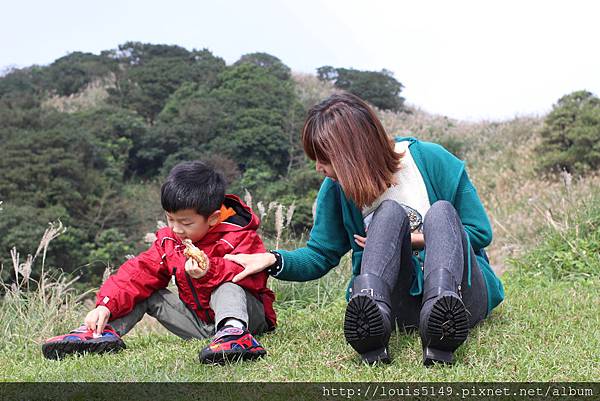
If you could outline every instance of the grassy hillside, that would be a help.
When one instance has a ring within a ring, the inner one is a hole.
[[[420,341],[416,333],[398,333],[392,336],[391,349],[394,359],[391,365],[373,367],[362,364],[353,350],[345,343],[341,328],[345,303],[341,291],[343,278],[348,272],[348,260],[343,266],[324,280],[304,286],[301,293],[287,285],[278,285],[279,292],[289,296],[294,292],[295,298],[279,303],[280,327],[276,332],[260,337],[269,353],[268,357],[255,363],[237,363],[222,367],[206,366],[198,363],[197,354],[207,341],[182,341],[151,324],[137,329],[125,338],[129,349],[117,355],[75,357],[59,362],[44,360],[40,352],[39,343],[45,336],[66,330],[79,322],[72,306],[60,311],[61,319],[53,321],[52,311],[37,309],[38,299],[32,298],[17,305],[16,300],[6,300],[1,309],[0,318],[7,323],[0,352],[0,363],[3,367],[3,381],[231,381],[342,381],[414,381],[596,381],[600,379],[599,357],[600,341],[596,333],[600,323],[598,293],[600,289],[600,262],[588,267],[589,276],[558,280],[540,274],[537,270],[524,268],[510,271],[503,276],[508,299],[488,320],[474,330],[468,341],[457,353],[457,363],[452,367],[424,368],[421,364]],[[536,260],[551,259],[560,250],[539,248]]]
[[[260,338],[270,356],[255,363],[240,363],[222,367],[204,366],[198,363],[197,354],[207,341],[181,341],[150,320],[146,320],[125,338],[129,349],[117,355],[76,357],[60,362],[44,361],[40,351],[40,341],[78,325],[87,310],[65,280],[47,279],[43,290],[28,294],[14,287],[0,305],[0,319],[3,323],[0,351],[1,380],[12,381],[311,381],[445,381],[600,381],[600,338],[596,335],[600,322],[600,261],[598,257],[600,198],[592,189],[599,187],[599,177],[538,176],[535,171],[535,147],[539,140],[540,118],[522,118],[500,123],[463,123],[413,110],[412,114],[380,113],[390,133],[409,134],[442,143],[468,161],[468,170],[488,210],[495,232],[495,240],[490,249],[491,262],[503,276],[507,298],[485,323],[474,330],[467,343],[458,352],[456,366],[427,369],[421,366],[420,342],[417,333],[399,333],[392,336],[391,345],[394,360],[391,365],[370,367],[363,364],[344,340],[341,328],[345,304],[343,292],[350,268],[348,259],[321,281],[302,284],[271,281],[278,295],[279,329]],[[305,81],[304,100],[328,90],[308,77],[295,77]],[[286,244],[291,248],[303,240],[297,239]]]

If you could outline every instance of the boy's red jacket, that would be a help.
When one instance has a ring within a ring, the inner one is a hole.
[[[138,302],[143,301],[159,289],[166,288],[173,275],[179,291],[179,298],[186,304],[205,322],[214,322],[214,314],[209,305],[211,293],[221,284],[232,280],[234,276],[243,270],[241,266],[231,261],[223,259],[223,255],[243,253],[251,254],[265,252],[265,248],[256,231],[259,225],[259,218],[236,195],[226,195],[224,205],[233,209],[237,214],[214,227],[199,241],[194,244],[206,253],[210,262],[210,267],[205,276],[198,279],[193,278],[185,272],[186,257],[182,254],[185,247],[169,227],[161,228],[156,234],[158,238],[148,250],[125,262],[101,287],[97,295],[96,306],[105,305],[111,312],[111,320],[129,314]],[[251,292],[263,304],[266,319],[270,329],[276,326],[276,316],[273,308],[274,294],[266,285],[268,274],[264,271],[246,278],[236,283]]]

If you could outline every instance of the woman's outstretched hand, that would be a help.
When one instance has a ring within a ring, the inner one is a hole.
[[[260,253],[256,254],[227,254],[223,258],[232,261],[242,266],[244,270],[236,275],[231,281],[235,283],[250,275],[255,274],[264,270],[276,262],[275,256],[271,253]]]

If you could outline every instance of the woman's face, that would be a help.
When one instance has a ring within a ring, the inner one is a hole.
[[[327,163],[321,162],[317,160],[316,163],[316,169],[317,171],[325,176],[335,180],[337,179],[337,177],[334,170],[332,165]]]

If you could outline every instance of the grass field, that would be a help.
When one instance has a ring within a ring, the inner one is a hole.
[[[208,366],[199,364],[197,354],[207,341],[183,341],[157,328],[142,328],[125,337],[128,349],[117,355],[73,357],[59,362],[45,360],[40,353],[39,335],[25,327],[7,329],[13,332],[12,341],[3,341],[0,351],[3,381],[294,381],[596,381],[600,380],[600,337],[596,334],[600,323],[600,279],[549,281],[532,274],[508,273],[504,277],[507,299],[482,325],[474,329],[468,341],[456,354],[457,363],[450,367],[424,368],[421,363],[420,341],[416,333],[396,333],[391,340],[392,364],[372,367],[361,363],[354,351],[345,343],[341,329],[345,302],[342,296],[343,286],[318,303],[283,302],[279,309],[280,328],[259,338],[269,353],[268,357],[253,363],[236,363],[225,366]],[[339,280],[334,275],[318,285],[339,285]],[[307,284],[304,295],[317,291],[318,284]],[[78,322],[73,315],[72,326]]]
[[[483,324],[473,330],[468,340],[457,352],[455,366],[422,367],[420,341],[417,333],[395,333],[390,340],[393,364],[367,367],[344,341],[342,326],[345,303],[343,296],[349,273],[348,257],[324,279],[308,283],[284,283],[276,280],[270,281],[277,294],[278,329],[259,338],[269,353],[266,358],[253,363],[236,363],[224,366],[205,366],[198,363],[198,352],[209,341],[183,341],[169,334],[157,324],[144,323],[125,337],[128,349],[117,355],[73,357],[60,362],[44,360],[39,347],[44,338],[63,333],[79,325],[87,310],[66,282],[48,278],[43,291],[6,290],[9,294],[0,301],[0,380],[5,381],[141,382],[160,381],[200,382],[257,381],[470,381],[600,381],[600,233],[600,196],[592,190],[600,181],[597,176],[562,181],[558,176],[540,177],[535,174],[533,153],[538,140],[539,120],[529,119],[499,124],[453,125],[444,119],[420,121],[422,114],[416,113],[406,121],[396,121],[393,115],[383,121],[391,130],[395,124],[409,127],[416,135],[436,140],[438,133],[463,152],[469,163],[469,171],[489,212],[496,236],[490,254],[493,265],[506,272],[502,277],[507,298]]]

